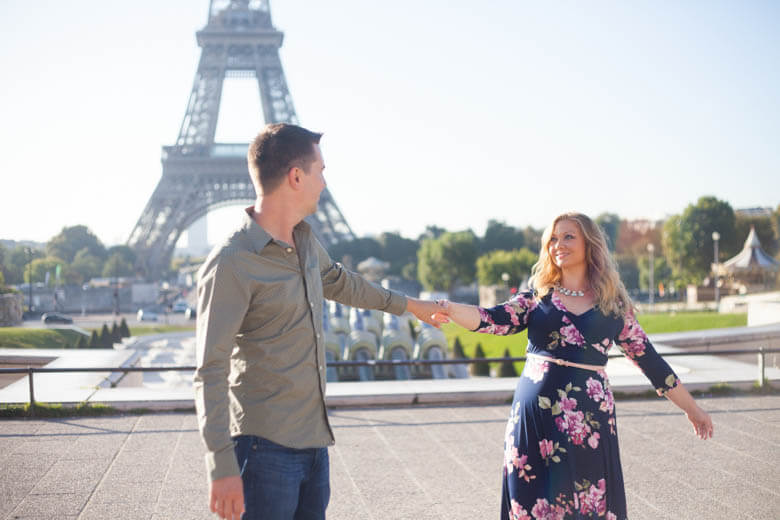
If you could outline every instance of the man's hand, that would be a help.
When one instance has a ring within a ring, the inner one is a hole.
[[[434,302],[421,300],[414,298],[407,297],[407,310],[413,314],[420,320],[425,322],[439,329],[442,323],[433,318],[434,314],[442,312],[442,308]]]
[[[240,476],[236,475],[215,480],[210,483],[210,509],[221,518],[229,520],[239,520],[244,510],[243,482]]]

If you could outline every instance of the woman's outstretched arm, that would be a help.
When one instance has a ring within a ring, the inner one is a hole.
[[[451,321],[471,331],[475,330],[481,324],[481,319],[479,309],[477,306],[451,302],[447,300],[436,300],[441,312],[434,314],[433,318],[441,323],[447,323]]]
[[[671,400],[677,407],[684,411],[688,419],[692,424],[696,435],[703,439],[712,438],[714,429],[712,421],[708,413],[699,407],[692,396],[682,384],[678,382],[678,385],[666,392],[665,396]]]

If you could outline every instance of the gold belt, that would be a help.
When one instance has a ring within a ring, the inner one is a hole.
[[[568,361],[563,359],[531,353],[526,353],[526,358],[530,357],[549,362],[554,363],[560,366],[574,367],[598,372],[604,370],[606,365],[598,365],[584,364],[573,362]]]

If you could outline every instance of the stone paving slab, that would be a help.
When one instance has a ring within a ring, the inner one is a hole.
[[[0,519],[214,519],[207,509],[204,450],[198,433],[196,419],[192,413],[165,413],[139,416],[0,421]],[[508,405],[450,405],[372,408],[343,408],[329,411],[337,442],[330,450],[332,497],[327,518],[340,520],[389,519],[498,519],[502,444]],[[630,519],[778,519],[780,511],[780,395],[700,399],[701,405],[712,413],[716,430],[712,441],[699,441],[693,434],[685,417],[667,400],[618,400],[618,424]]]

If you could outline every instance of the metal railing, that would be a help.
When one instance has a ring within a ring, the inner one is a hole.
[[[128,367],[81,367],[59,368],[31,367],[22,368],[0,368],[0,375],[7,374],[28,374],[30,411],[34,413],[35,398],[34,387],[34,373],[63,373],[120,372],[124,373],[141,372],[194,371],[196,366]],[[420,359],[416,360],[394,360],[335,361],[327,362],[326,367],[346,367],[369,366],[373,367],[386,366],[401,366],[408,365],[412,366],[465,364],[508,362],[524,362],[528,359],[524,356],[518,357],[480,358],[447,359],[437,360]],[[780,353],[780,348],[766,349],[762,347],[757,349],[742,350],[738,349],[713,351],[681,352],[662,353],[661,357],[730,355],[757,354],[758,366],[757,384],[762,388],[765,383],[765,354]],[[608,359],[626,357],[622,354],[609,354]]]

